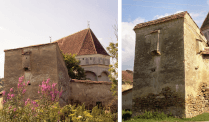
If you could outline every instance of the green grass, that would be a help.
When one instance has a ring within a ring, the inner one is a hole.
[[[194,122],[196,121],[209,122],[209,113],[203,113],[203,114],[196,116],[192,118],[185,118],[181,119],[172,117],[167,117],[163,119],[159,120],[157,119],[159,118],[145,119],[135,117],[128,120],[122,122],[192,122],[190,121]]]

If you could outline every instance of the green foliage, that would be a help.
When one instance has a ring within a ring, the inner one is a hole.
[[[76,56],[75,54],[71,55],[72,54],[63,54],[63,58],[65,62],[66,66],[67,67],[69,76],[73,79],[80,79],[78,80],[83,79],[85,79],[86,76],[85,75],[84,69],[79,65],[80,61],[75,58]]]
[[[157,122],[155,121],[164,122],[182,122],[197,121],[208,121],[209,119],[209,113],[204,113],[200,115],[196,116],[192,118],[176,118],[171,115],[172,114],[166,115],[163,113],[156,112],[152,112],[148,111],[149,112],[146,112],[142,115],[133,117],[133,118],[128,119],[130,120],[123,120],[123,122]],[[123,114],[125,113],[124,111]]]
[[[112,59],[112,63],[113,64],[109,65],[109,70],[108,70],[110,73],[110,75],[108,76],[112,82],[112,85],[111,90],[113,93],[113,95],[117,95],[117,90],[118,82],[117,78],[118,80],[118,29],[116,24],[114,27],[116,39],[117,39],[117,43],[112,43],[112,42],[108,45],[110,46],[106,48],[108,51]]]
[[[97,106],[95,106],[90,114],[90,110],[86,110],[84,105],[76,107],[75,106],[67,105],[61,108],[58,101],[62,93],[62,91],[58,91],[56,85],[56,83],[52,83],[52,85],[49,84],[49,78],[45,83],[43,80],[42,85],[39,85],[39,89],[38,93],[40,94],[40,99],[34,101],[29,99],[25,100],[23,99],[24,93],[25,95],[26,90],[25,90],[27,86],[24,81],[23,82],[24,77],[19,78],[17,94],[12,94],[16,92],[11,88],[9,93],[6,96],[5,92],[3,92],[3,96],[5,96],[5,100],[3,102],[4,107],[0,111],[0,122],[113,122],[114,116],[115,118],[114,114],[109,113],[105,113],[105,111],[101,109],[100,108],[99,110]]]
[[[138,116],[138,118],[147,119],[151,119],[162,120],[167,118],[168,116],[162,112],[163,113],[155,112],[147,111],[149,112],[145,111],[146,112],[142,115]]]
[[[77,106],[77,107],[69,105],[64,106],[61,110],[62,116],[61,118],[66,121],[68,122],[72,121],[73,122],[113,122],[113,116],[114,118],[113,114],[109,113],[105,113],[105,111],[101,109],[100,109],[96,106],[93,108],[91,114],[89,110],[86,110],[84,104],[81,106]]]

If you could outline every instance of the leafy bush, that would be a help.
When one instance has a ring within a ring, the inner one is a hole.
[[[73,79],[77,79],[81,80],[82,79],[86,79],[85,71],[84,70],[80,65],[80,61],[75,58],[76,56],[75,54],[71,55],[73,54],[69,54],[65,53],[67,54],[62,53],[64,61],[65,61],[66,66],[68,70],[68,75]]]
[[[24,81],[24,77],[20,77],[19,80],[17,87],[17,94],[14,94],[15,92],[13,88],[11,88],[9,93],[7,93],[7,96],[5,91],[3,91],[3,96],[7,99],[3,101],[3,109],[0,110],[0,121],[13,122],[21,121],[22,122],[84,122],[82,121],[91,122],[113,122],[114,115],[110,113],[105,113],[105,111],[97,108],[99,107],[95,106],[90,114],[89,110],[86,110],[84,105],[76,107],[75,106],[67,105],[61,108],[59,105],[59,99],[62,94],[62,91],[58,91],[56,86],[57,84],[55,83],[49,84],[50,79],[46,79],[48,80],[42,82],[42,85],[39,85],[39,89],[38,92],[40,95],[40,99],[38,100],[24,99],[23,97],[26,92],[26,88],[29,83],[29,80],[26,84]]]

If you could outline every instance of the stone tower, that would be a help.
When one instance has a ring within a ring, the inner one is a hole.
[[[12,88],[13,86],[16,95],[17,91],[18,78],[24,75],[24,82],[30,81],[30,85],[26,87],[26,91],[27,91],[24,96],[25,99],[29,98],[34,100],[39,98],[41,94],[38,94],[38,89],[40,84],[41,85],[43,80],[46,81],[49,77],[50,79],[50,84],[54,83],[58,83],[57,84],[59,91],[63,90],[63,93],[59,101],[60,105],[64,105],[69,104],[68,102],[71,95],[70,91],[71,91],[69,84],[71,80],[67,72],[68,72],[64,62],[62,54],[59,47],[57,43],[47,43],[49,44],[44,44],[36,45],[20,48],[5,50],[4,49],[5,55],[4,75],[4,79],[5,83],[4,86],[4,90],[8,93],[11,87]]]
[[[76,58],[81,61],[80,62],[81,67],[84,68],[86,76],[86,78],[87,78],[93,81],[110,81],[108,77],[109,73],[108,71],[110,62],[110,57],[108,53],[105,50],[90,28],[88,28],[68,36],[60,39],[54,42],[58,42],[60,49],[64,52],[62,53],[75,54],[77,55]]]
[[[201,30],[202,32],[205,36],[208,41],[209,41],[209,11],[201,27]]]
[[[145,111],[158,110],[162,111],[168,114],[171,113],[176,116],[189,118],[195,116],[204,112],[208,109],[208,102],[209,88],[207,88],[209,79],[209,48],[207,44],[207,41],[197,25],[190,16],[188,12],[183,12],[155,20],[143,23],[137,24],[134,29],[136,36],[135,56],[134,69],[134,74],[132,96],[133,101],[132,106],[133,115],[141,114]],[[204,26],[201,26],[205,29],[209,29]]]

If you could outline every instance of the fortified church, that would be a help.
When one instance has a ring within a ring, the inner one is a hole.
[[[108,107],[115,98],[112,96],[112,92],[110,90],[112,82],[111,83],[108,77],[109,73],[108,70],[110,62],[110,57],[98,40],[90,28],[88,28],[68,36],[60,39],[51,43],[36,45],[25,47],[13,49],[4,50],[5,54],[4,79],[4,90],[8,93],[10,88],[12,87],[16,90],[19,77],[24,76],[24,82],[30,81],[30,85],[26,89],[25,98],[35,99],[39,99],[38,88],[43,80],[50,78],[50,83],[57,83],[58,89],[63,91],[59,102],[61,106],[68,104],[81,104],[85,103],[86,108],[91,109],[93,108],[93,106],[99,105],[103,107]],[[76,59],[80,60],[80,64],[84,69],[88,80],[82,80],[72,79],[69,77],[67,69],[61,52],[71,54],[77,54]]]
[[[90,28],[86,28],[88,29],[83,30],[68,36],[60,39],[54,42],[57,42],[60,48],[63,52],[64,53],[73,54],[77,54],[76,59],[80,60],[80,64],[82,68],[84,68],[86,76],[86,78],[87,78],[93,81],[110,81],[108,77],[109,73],[108,71],[110,62],[110,57],[109,55],[100,43]]]

